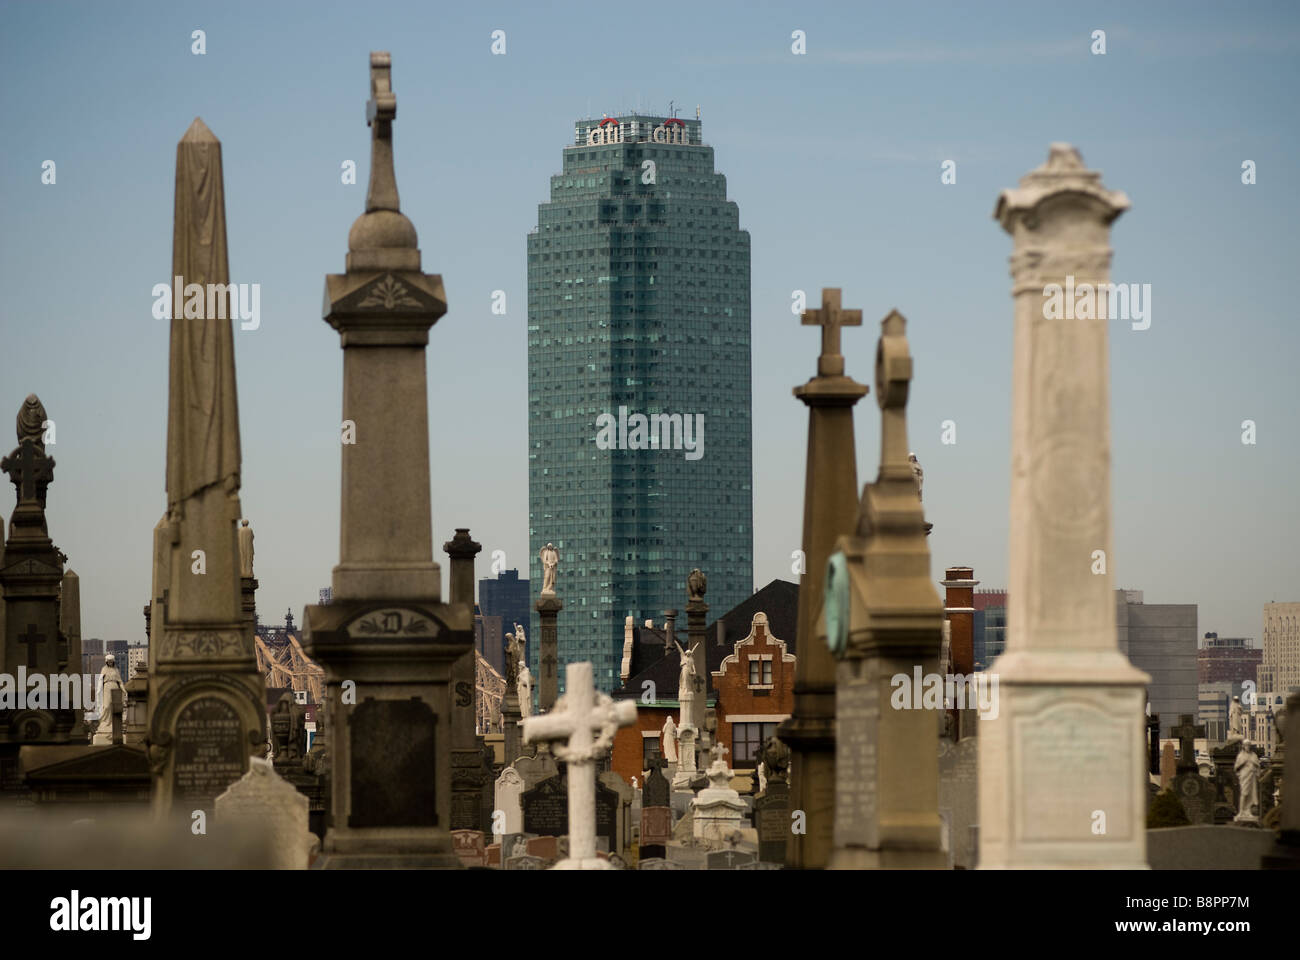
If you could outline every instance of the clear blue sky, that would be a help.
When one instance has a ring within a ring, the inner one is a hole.
[[[526,236],[578,117],[628,110],[702,109],[704,132],[752,239],[756,584],[790,574],[790,554],[800,543],[806,410],[789,391],[814,373],[819,336],[790,313],[791,290],[843,286],[845,306],[863,308],[867,326],[843,334],[849,374],[870,383],[878,321],[894,306],[909,318],[915,375],[909,412],[913,447],[924,466],[934,568],[971,564],[986,587],[1006,585],[1011,347],[1010,240],[990,217],[998,193],[1045,159],[1049,142],[1067,140],[1133,204],[1113,230],[1113,279],[1153,285],[1153,326],[1142,333],[1111,324],[1116,585],[1144,589],[1148,602],[1199,603],[1201,630],[1259,638],[1263,602],[1300,599],[1296,489],[1300,460],[1295,306],[1300,17],[1294,4],[841,4],[29,3],[0,5],[0,425],[35,391],[58,425],[49,530],[81,577],[84,635],[140,641],[150,586],[151,529],[163,511],[168,325],[151,317],[152,287],[170,274],[175,145],[197,114],[223,142],[232,280],[262,284],[262,329],[236,334],[243,449],[243,506],[255,526],[263,622],[312,602],[338,559],[340,356],[338,336],[319,318],[323,275],[343,271],[348,226],[362,210],[368,167],[368,51],[390,49],[399,111],[394,135],[402,206],[419,230],[425,270],[443,274],[450,305],[428,347],[435,544],[467,524],[488,553],[504,549],[508,564],[526,570]],[[875,476],[880,420],[872,394],[857,409],[859,481]],[[340,163],[358,161],[358,185],[340,184]],[[1240,444],[1240,422],[1257,421],[1258,445]],[[957,421],[958,444],[940,445],[942,420]],[[1107,55],[1089,54],[1094,29],[1107,31]],[[940,163],[957,161],[957,185],[940,184]],[[792,30],[807,33],[807,55],[790,53]],[[1243,187],[1240,166],[1255,160],[1259,183]],[[42,161],[57,162],[57,184],[41,185]],[[191,54],[192,30],[206,30],[206,55]],[[507,315],[490,313],[495,289],[507,292]],[[490,53],[495,29],[506,31],[506,55]],[[12,511],[12,488],[5,482],[0,513]]]

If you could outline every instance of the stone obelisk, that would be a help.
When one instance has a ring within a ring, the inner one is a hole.
[[[806,812],[806,834],[790,834],[786,866],[804,869],[824,868],[829,860],[833,839],[835,774],[835,663],[825,644],[817,644],[816,624],[821,609],[826,565],[838,537],[854,530],[859,509],[852,407],[869,389],[844,374],[845,362],[840,350],[841,326],[861,326],[861,310],[841,310],[841,289],[822,289],[822,308],[803,312],[801,323],[822,326],[822,347],[816,376],[793,392],[809,409],[802,549],[804,564],[798,591],[797,656],[793,715],[778,728],[778,737],[791,749],[790,808]]]
[[[370,55],[371,171],[365,212],[351,226],[345,274],[326,276],[324,318],[339,334],[343,353],[342,473],[340,559],[332,574],[332,603],[306,607],[303,618],[304,649],[325,669],[332,802],[321,857],[315,865],[322,868],[460,867],[451,843],[453,718],[451,697],[453,664],[473,647],[473,613],[463,567],[458,570],[454,603],[441,603],[439,566],[433,561],[425,350],[431,326],[447,311],[441,277],[423,273],[415,228],[399,207],[393,159],[393,127],[396,111],[388,52]]]
[[[1145,868],[1145,689],[1149,679],[1118,650],[1112,576],[1108,322],[1105,309],[1057,314],[1050,301],[1065,288],[1077,293],[1109,283],[1111,223],[1130,205],[1125,194],[1106,189],[1069,144],[1052,144],[1047,162],[1000,195],[994,216],[1013,238],[1014,335],[1009,596],[1006,651],[990,668],[1000,679],[999,710],[981,718],[979,737],[980,868]]]
[[[166,474],[167,512],[163,547],[168,551],[166,601],[161,624],[151,615],[150,718],[148,736],[155,813],[161,817],[174,812],[188,818],[196,808],[211,811],[214,798],[249,770],[249,757],[264,750],[266,716],[264,684],[242,616],[239,555],[235,522],[240,516],[241,455],[231,318],[213,285],[229,285],[221,144],[200,118],[195,120],[178,145],[175,187]]]

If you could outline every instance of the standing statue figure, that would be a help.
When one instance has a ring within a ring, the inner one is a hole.
[[[520,709],[521,717],[528,717],[532,715],[532,676],[525,660],[521,659],[518,663],[517,693]]]
[[[543,583],[541,595],[546,596],[554,596],[557,570],[559,559],[558,552],[552,543],[548,542],[538,553],[543,566]]]
[[[238,544],[240,563],[240,574],[242,578],[253,578],[254,550],[254,535],[248,520],[244,518],[238,531]]]
[[[1247,739],[1242,745],[1237,755],[1234,766],[1239,786],[1239,809],[1233,822],[1258,822],[1260,803],[1259,785],[1261,762],[1259,757],[1255,752],[1253,743]]]
[[[98,724],[92,741],[99,745],[111,744],[112,740],[112,695],[111,691],[115,688],[122,691],[122,705],[125,713],[126,695],[122,679],[113,654],[108,654],[105,659],[105,663],[100,673],[99,714]]]
[[[677,728],[670,714],[666,720],[661,730],[661,754],[666,761],[673,763],[678,763],[677,736]]]
[[[517,687],[518,679],[518,664],[524,660],[525,640],[523,629],[519,624],[515,624],[515,632],[506,634],[506,682],[509,687]]]
[[[687,577],[688,597],[689,601],[702,601],[706,592],[707,586],[707,578],[699,568],[694,568]]]
[[[761,796],[766,793],[768,780],[766,764],[762,761],[760,761],[757,768],[757,775],[759,783],[759,788],[758,795]]]
[[[1244,716],[1239,697],[1234,696],[1229,711],[1226,742],[1230,743],[1236,740],[1244,739]]]
[[[672,642],[679,652],[680,664],[678,695],[679,703],[693,702],[695,694],[694,682],[696,674],[694,655],[699,645],[699,641],[692,645],[689,650],[684,650],[674,637]],[[691,723],[690,713],[683,708],[682,715],[682,725]]]
[[[922,489],[924,472],[919,462],[915,453],[909,453],[908,459],[911,467],[913,477],[916,484],[918,499],[922,499]]]

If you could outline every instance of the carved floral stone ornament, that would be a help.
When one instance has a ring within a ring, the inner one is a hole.
[[[433,625],[419,613],[405,609],[390,609],[372,612],[352,623],[348,628],[349,636],[381,636],[385,635],[424,636],[434,632]]]
[[[410,296],[407,288],[393,277],[391,273],[385,275],[381,281],[370,289],[366,297],[358,304],[358,308],[381,306],[387,310],[393,310],[400,306],[420,308],[422,305],[420,301]]]

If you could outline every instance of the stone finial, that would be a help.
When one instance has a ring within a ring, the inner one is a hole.
[[[19,411],[16,419],[17,429],[17,438],[19,442],[30,439],[41,449],[44,450],[44,425],[48,418],[42,403],[35,394],[29,394],[25,400]]]
[[[878,404],[882,413],[880,478],[913,480],[913,471],[909,456],[907,437],[906,408],[913,371],[912,359],[906,335],[906,319],[896,310],[892,310],[882,321],[876,356],[875,376]]]
[[[993,215],[1009,233],[1013,232],[1016,219],[1023,215],[1027,226],[1034,228],[1037,222],[1036,209],[1046,198],[1071,192],[1087,199],[1095,205],[1103,223],[1108,224],[1131,205],[1124,192],[1108,190],[1101,185],[1101,172],[1086,169],[1077,149],[1067,143],[1051,143],[1047,161],[1022,177],[1018,188],[1002,190]]]
[[[707,576],[698,568],[694,568],[687,577],[688,599],[693,602],[697,602],[702,601],[707,590]]]
[[[349,234],[348,270],[385,269],[418,271],[421,267],[417,233],[411,221],[401,212],[395,176],[392,133],[396,112],[396,98],[391,85],[391,55],[380,50],[370,54],[371,99],[367,102],[366,117],[372,133],[371,169],[365,211],[353,224]]]

